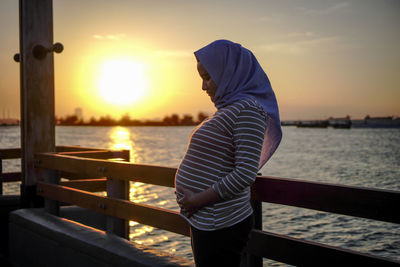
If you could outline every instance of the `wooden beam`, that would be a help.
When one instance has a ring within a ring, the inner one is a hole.
[[[3,169],[2,164],[1,153],[0,155],[0,195],[3,195]]]
[[[287,205],[346,215],[378,220],[395,223],[400,223],[400,213],[398,211],[400,200],[400,192],[388,190],[364,188],[360,187],[314,182],[303,181],[294,179],[267,177],[257,177],[255,184],[253,186],[253,198],[260,201]]]
[[[64,155],[60,155],[47,153],[42,153],[35,156],[37,160],[35,166],[39,168],[44,168],[55,169],[67,172],[72,172],[79,173],[86,176],[93,177],[107,177],[113,179],[117,179],[140,182],[170,187],[174,187],[174,179],[176,171],[176,168],[156,166],[123,162],[115,162],[107,160],[91,159],[82,158]]]
[[[7,159],[17,159],[21,158],[21,149],[19,148],[14,148],[12,149],[0,149],[1,158],[4,160]]]
[[[93,179],[97,179],[106,178],[102,175],[98,175],[100,174],[94,175],[87,175],[76,173],[65,172],[61,171],[60,176],[61,178],[65,178],[71,180],[76,180]]]
[[[56,152],[64,153],[73,152],[78,152],[99,151],[111,151],[115,152],[112,150],[106,150],[103,148],[92,148],[77,146],[56,146]],[[11,148],[7,149],[0,149],[0,153],[2,154],[2,159],[16,159],[21,158],[21,148]],[[116,152],[118,153],[126,150],[117,150]]]
[[[75,146],[57,146],[56,151],[60,154],[72,155],[84,157],[91,157],[96,158],[97,155],[99,155],[98,158],[108,159],[109,158],[123,158],[127,150],[108,150],[95,148],[91,148]],[[8,159],[17,159],[21,158],[21,148],[12,148],[8,149],[0,149],[0,153],[3,160]]]
[[[297,266],[383,266],[400,266],[399,262],[393,261],[386,258],[379,257],[342,248],[326,245],[315,242],[303,240],[268,232],[257,230],[252,230],[248,244],[247,249],[250,253],[284,263]]]
[[[68,152],[85,151],[102,151],[105,149],[103,148],[94,148],[78,146],[57,146],[56,148],[56,152]]]
[[[127,200],[123,200],[104,197],[88,192],[62,186],[38,182],[37,189],[38,194],[43,197],[75,205],[95,211],[104,214],[127,220],[132,220],[144,224],[169,231],[188,236],[190,235],[189,228],[189,223],[180,216],[178,212],[160,208],[152,207],[148,205],[134,203]]]
[[[3,173],[2,176],[3,174],[2,181],[5,182],[14,182],[21,181],[21,172],[11,172],[9,173]]]
[[[87,179],[83,180],[65,181],[60,182],[60,185],[77,189],[90,192],[99,192],[106,191],[106,186],[107,180],[106,178],[102,178],[100,179]]]
[[[113,151],[107,150],[104,150],[100,151],[81,151],[65,152],[61,152],[56,154],[63,155],[68,155],[72,156],[89,158],[100,159],[107,159],[118,158],[123,159],[126,154],[125,150]]]

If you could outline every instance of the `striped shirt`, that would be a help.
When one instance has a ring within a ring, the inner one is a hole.
[[[208,231],[229,227],[245,219],[253,212],[250,202],[250,186],[255,181],[266,128],[266,121],[265,114],[261,106],[255,100],[244,99],[220,109],[212,116],[199,125],[192,133],[187,151],[177,171],[175,178],[175,184],[197,193],[212,187],[218,194],[222,200],[212,205],[203,207],[189,218],[180,213],[195,228]],[[178,197],[182,196],[181,192],[177,192]]]

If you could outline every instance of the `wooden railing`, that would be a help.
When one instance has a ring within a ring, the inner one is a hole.
[[[108,196],[116,198],[128,199],[129,195],[129,183],[118,180],[109,179],[105,179],[103,175],[94,174],[94,175],[76,172],[74,169],[73,172],[57,170],[46,169],[40,174],[43,176],[42,180],[50,183],[54,183],[62,185],[74,186],[77,188],[94,192],[101,191],[106,187]],[[108,150],[75,146],[56,146],[57,155],[71,155],[77,158],[88,157],[96,159],[107,159],[129,161],[129,150]],[[0,152],[0,194],[2,196],[3,182],[21,181],[21,172],[5,173],[2,172],[2,165],[3,159],[17,159],[21,157],[21,149],[2,149]],[[129,226],[128,221],[114,217],[107,220],[107,224],[113,233],[127,238],[129,235]],[[51,201],[45,199],[44,205],[46,210],[51,213],[57,215],[59,210],[59,206],[57,202]],[[61,177],[70,179],[68,181],[60,181]],[[35,158],[35,162],[39,163],[41,161]],[[86,179],[80,179],[84,177]]]
[[[77,146],[57,146],[56,149],[57,153],[61,155],[73,155],[79,157],[97,158],[102,159],[121,158],[125,158],[129,154],[129,150],[121,150],[115,151],[94,148],[90,148]],[[9,149],[0,149],[0,195],[4,194],[3,193],[3,183],[13,182],[17,182],[21,181],[21,172],[3,172],[3,160],[21,159],[21,148],[11,148]],[[87,184],[87,176],[83,177],[86,179],[80,183],[77,179],[81,176],[78,174],[72,174],[65,172],[60,174],[63,177],[75,180],[73,184],[79,188],[90,190],[95,190],[94,192],[104,190],[97,190],[95,181],[91,181],[89,188],[84,186]],[[100,186],[105,183],[106,179],[97,179],[98,185]]]
[[[1,149],[0,152],[0,195],[4,194],[3,193],[3,183],[6,182],[16,182],[21,180],[21,172],[11,172],[3,173],[3,160],[16,159],[22,158],[21,157],[21,149]]]
[[[263,176],[258,176],[252,188],[252,202],[256,215],[256,229],[252,230],[247,249],[248,255],[247,266],[262,266],[262,257],[293,265],[330,266],[400,266],[399,262],[388,259],[316,242],[303,240],[262,230],[261,213],[261,202],[275,203],[333,213],[359,217],[399,224],[400,220],[400,214],[397,210],[400,203],[400,192],[388,190],[373,189],[351,186],[346,186]],[[36,155],[35,160],[37,168],[54,170],[68,174],[72,177],[74,173],[82,177],[92,178],[66,181],[59,184],[52,184],[41,181],[37,185],[37,193],[47,199],[79,206],[93,210],[107,215],[111,218],[118,218],[126,221],[133,220],[141,223],[187,236],[189,235],[189,224],[179,216],[178,212],[143,204],[133,203],[126,199],[115,198],[109,194],[105,197],[90,192],[111,190],[108,184],[112,181],[133,181],[169,187],[174,187],[175,168],[164,167],[113,161],[101,159],[107,152],[100,152],[62,153],[43,153]],[[107,231],[115,232],[112,228]]]

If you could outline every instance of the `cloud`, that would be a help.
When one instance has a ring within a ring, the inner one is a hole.
[[[283,21],[284,19],[284,15],[277,13],[273,14],[271,14],[258,17],[254,17],[254,20],[259,23],[279,23]]]
[[[119,34],[112,34],[102,35],[96,34],[92,35],[93,38],[99,40],[106,40],[119,41],[125,39],[126,35],[127,34],[121,33]]]
[[[304,54],[310,51],[317,49],[323,49],[327,51],[331,51],[348,47],[342,43],[342,38],[339,36],[331,36],[321,37],[315,36],[315,34],[310,32],[302,33],[291,33],[287,36],[303,37],[298,40],[287,40],[280,42],[265,44],[258,46],[263,50],[269,52],[281,53],[288,54]],[[303,38],[305,37],[312,37],[310,38]]]
[[[179,58],[186,57],[193,57],[193,51],[189,50],[159,50],[154,52],[155,56],[168,57],[175,57]]]
[[[330,14],[339,10],[342,10],[346,8],[351,5],[347,2],[342,2],[320,9],[316,9],[300,7],[298,9],[303,11],[306,14],[325,15]]]
[[[295,37],[312,37],[316,35],[314,32],[308,31],[306,32],[291,32],[286,35],[286,36],[290,38]]]

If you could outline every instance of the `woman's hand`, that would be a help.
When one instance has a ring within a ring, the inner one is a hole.
[[[178,204],[180,207],[182,211],[183,215],[184,215],[188,218],[189,218],[201,208],[198,204],[200,204],[196,200],[196,194],[190,190],[182,187],[177,188],[177,190],[183,195],[182,197],[177,199]]]
[[[188,189],[184,188],[181,186],[177,186],[176,189],[178,193],[183,196],[177,198],[177,202],[181,209],[183,214],[188,218],[189,218],[200,209],[205,206],[211,205],[221,200],[219,196],[212,187],[209,188],[199,193],[195,193]]]

